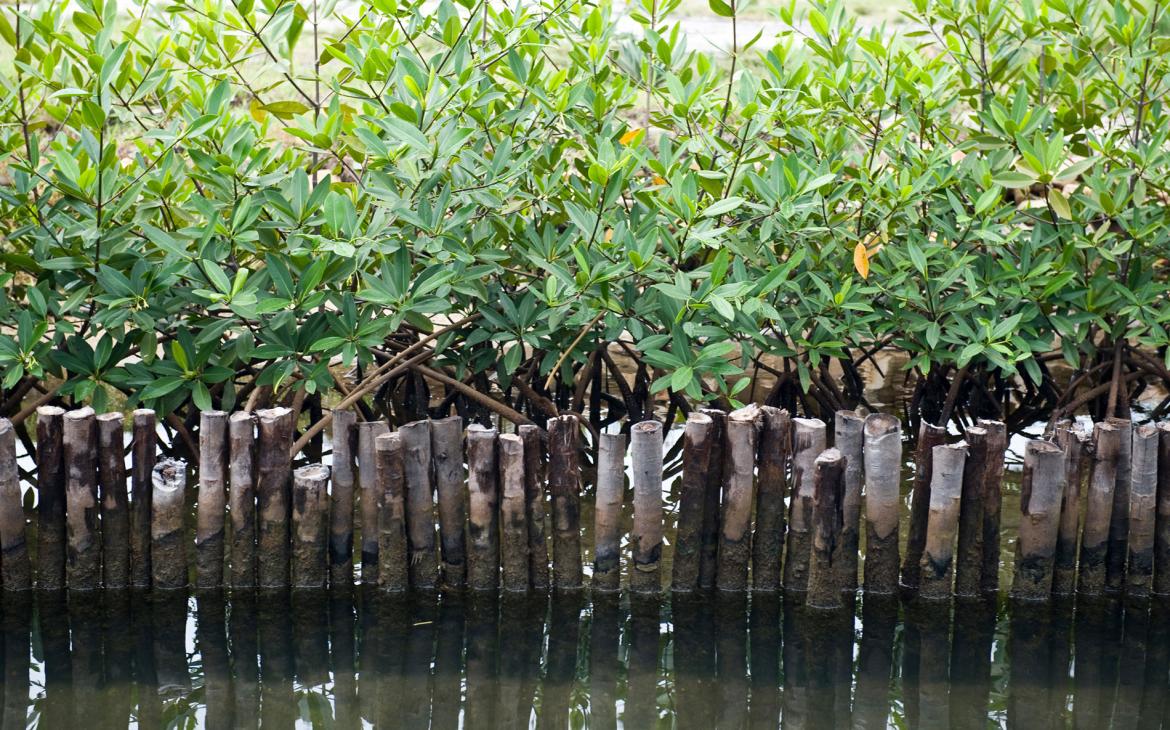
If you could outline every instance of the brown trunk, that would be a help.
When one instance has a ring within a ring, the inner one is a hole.
[[[1149,593],[1153,571],[1158,471],[1159,431],[1157,425],[1147,423],[1134,429],[1132,444],[1132,467],[1130,488],[1128,550],[1126,592],[1128,596],[1143,598]]]
[[[257,460],[257,581],[260,588],[287,588],[290,582],[289,541],[291,470],[291,450],[294,422],[293,414],[289,408],[280,407],[255,411],[258,421]]]
[[[0,562],[0,574],[4,591],[26,591],[32,588],[31,566],[27,548],[25,518],[21,494],[19,472],[17,467],[15,430],[8,418],[0,418],[0,551],[2,555]]]
[[[983,560],[983,530],[985,483],[988,463],[988,430],[977,425],[966,429],[965,435],[968,451],[963,471],[958,529],[957,559],[954,592],[957,597],[974,598],[980,597]]]
[[[895,416],[880,413],[867,416],[864,432],[865,501],[866,523],[866,551],[864,567],[864,590],[867,595],[888,595],[896,592],[898,579],[900,490],[902,457],[901,424]]]
[[[524,477],[524,445],[521,436],[512,434],[504,434],[499,437],[499,465],[501,500],[500,508],[502,581],[505,591],[525,593],[529,587],[528,534],[526,518],[526,501]]]
[[[843,507],[844,522],[840,539],[837,543],[839,555],[834,563],[840,573],[837,583],[843,592],[855,593],[858,585],[858,568],[860,521],[862,498],[862,485],[864,480],[863,437],[865,418],[852,411],[838,411],[835,416],[834,445],[845,460],[844,482],[845,488]]]
[[[131,583],[132,587],[145,588],[150,586],[153,572],[151,564],[153,473],[157,457],[157,429],[156,414],[150,409],[138,409],[133,412],[130,523]]]
[[[725,460],[727,413],[721,410],[705,408],[700,411],[710,417],[713,423],[710,460],[711,466],[707,473],[707,482],[704,488],[703,517],[701,533],[701,547],[698,584],[700,589],[710,589],[715,587],[718,562],[721,498],[723,483],[723,468]]]
[[[925,547],[930,500],[930,488],[932,480],[932,456],[934,447],[944,444],[946,437],[946,427],[932,425],[923,420],[920,427],[915,459],[916,468],[911,497],[911,511],[909,519],[908,534],[900,581],[904,587],[913,590],[918,590],[921,577],[921,562]]]
[[[463,426],[461,417],[453,416],[431,422],[432,453],[438,504],[443,586],[448,589],[461,590],[466,580],[466,537],[465,476],[463,462]]]
[[[580,588],[582,584],[582,562],[580,540],[580,477],[578,460],[579,442],[579,425],[577,415],[569,414],[548,420],[549,453],[548,482],[553,501],[553,581],[556,588],[564,590]]]
[[[318,464],[299,467],[293,474],[292,549],[292,584],[293,588],[322,590],[326,587],[327,571],[327,551],[326,530],[328,503],[327,486],[329,479],[329,468]]]
[[[67,412],[64,417],[64,456],[67,472],[66,490],[67,558],[67,582],[70,590],[93,590],[100,587],[101,540],[99,530],[99,511],[96,454],[96,424],[93,409],[87,407]]]
[[[811,555],[812,525],[812,509],[815,492],[814,479],[815,460],[826,448],[826,425],[819,419],[795,418],[793,422],[794,430],[793,463],[793,485],[790,502],[789,526],[784,568],[784,590],[801,592],[807,589],[809,563]]]
[[[1155,573],[1153,583],[1153,591],[1159,595],[1170,595],[1170,423],[1162,423],[1159,428],[1159,465],[1157,491],[1157,511],[1155,545]]]
[[[66,587],[65,567],[66,557],[66,498],[65,494],[66,472],[63,450],[63,422],[64,410],[54,406],[42,406],[37,409],[36,444],[38,513],[37,538],[37,587],[42,590],[60,590]]]
[[[152,479],[153,486],[151,524],[152,585],[155,590],[185,589],[188,583],[188,569],[186,559],[186,543],[184,526],[185,496],[187,481],[186,462],[175,459],[162,459],[156,463]]]
[[[1052,442],[1031,439],[1025,449],[1024,466],[1021,484],[1021,518],[1016,546],[1016,555],[1012,594],[1014,599],[1036,601],[1048,600],[1051,596],[1055,555],[1065,478],[1064,450]]]
[[[130,576],[130,532],[127,478],[124,449],[124,419],[122,413],[107,413],[97,417],[97,426],[99,446],[99,491],[101,503],[101,523],[103,550],[103,584],[105,588],[118,590],[128,588]],[[5,552],[5,566],[7,569],[7,552]]]
[[[633,504],[633,527],[631,535],[632,561],[630,572],[630,589],[638,593],[657,593],[662,590],[660,567],[663,537],[662,482],[663,468],[663,443],[662,426],[657,420],[647,420],[631,426],[631,453]]]
[[[251,588],[256,586],[256,507],[255,484],[255,419],[250,412],[236,412],[229,418],[229,508],[231,523],[231,583],[234,588]]]
[[[716,426],[710,416],[704,413],[694,412],[688,416],[684,432],[683,463],[679,492],[679,502],[673,562],[672,590],[682,592],[693,591],[699,587],[699,581],[706,492],[710,471],[721,471],[721,466],[711,461]],[[778,562],[778,552],[774,558]]]
[[[999,588],[1000,544],[1000,516],[1002,500],[1002,486],[1007,444],[1006,427],[1001,421],[980,420],[977,425],[987,430],[987,460],[984,480],[983,553],[983,566],[981,580],[981,589],[984,594],[996,594]]]
[[[594,589],[600,591],[617,591],[620,587],[621,523],[625,476],[626,435],[601,433],[598,447],[594,537],[595,541],[593,580]]]
[[[344,588],[352,587],[354,579],[353,565],[355,465],[354,450],[356,443],[356,414],[351,408],[332,411],[331,434],[332,457],[331,473],[329,543],[329,582],[331,587]]]
[[[200,451],[195,548],[196,552],[196,587],[202,589],[218,588],[223,586],[224,543],[224,524],[227,478],[227,438],[228,414],[220,411],[201,412],[199,441]]]
[[[1053,580],[1053,594],[1065,596],[1076,594],[1076,568],[1081,500],[1081,488],[1085,458],[1085,444],[1089,438],[1088,434],[1076,427],[1066,426],[1057,430],[1057,443],[1064,449],[1065,463],[1065,484],[1061,502],[1061,514],[1057,543]]]
[[[546,533],[546,495],[545,497],[542,433],[536,425],[526,424],[518,427],[518,432],[524,442],[525,463],[526,522],[528,527],[529,563],[530,583],[534,591],[544,594],[548,591],[550,584],[549,560]]]
[[[967,447],[965,441],[957,444],[936,446],[932,452],[931,485],[926,537],[920,569],[920,597],[930,600],[947,600],[951,598],[955,542],[960,514],[960,503],[962,495]]]
[[[762,418],[759,408],[753,404],[731,413],[727,418],[723,473],[724,479],[717,577],[717,587],[722,591],[745,591],[748,585],[748,569],[751,552],[751,522],[753,502],[755,463],[759,431]]]
[[[1096,424],[1094,436],[1096,441],[1093,457],[1093,467],[1088,489],[1078,571],[1078,593],[1093,596],[1103,594],[1105,587],[1105,564],[1118,461],[1120,450],[1121,430],[1114,424],[1106,422]]]
[[[754,591],[774,592],[780,589],[782,580],[782,554],[786,535],[785,504],[787,497],[787,468],[792,442],[792,423],[787,411],[769,406],[761,406],[762,420],[757,458],[756,524],[752,542],[752,587]]]
[[[429,421],[418,421],[401,426],[400,431],[404,451],[406,486],[406,513],[409,561],[412,587],[419,589],[435,589],[437,582],[437,561],[435,535],[434,500],[434,489],[431,475],[432,461],[431,427]]]
[[[1120,448],[1118,453],[1117,468],[1110,521],[1108,544],[1105,563],[1106,569],[1106,580],[1105,589],[1107,593],[1120,593],[1125,582],[1129,517],[1133,426],[1129,419],[1110,417],[1109,422],[1114,424],[1120,431]]]
[[[380,421],[358,423],[358,476],[361,558],[361,580],[364,585],[379,585],[378,575],[379,513],[382,489],[377,476],[378,462],[375,445],[376,438],[389,432],[388,424]]]
[[[399,433],[380,433],[374,440],[374,482],[377,490],[374,496],[377,512],[372,522],[363,523],[363,528],[368,525],[374,527],[377,544],[377,566],[374,572],[378,579],[378,585],[383,591],[402,592],[409,589],[408,546],[405,519],[405,469],[403,444]],[[366,572],[363,566],[363,582],[366,582]]]
[[[499,584],[499,491],[498,432],[473,423],[467,428],[466,445],[468,466],[469,524],[468,587],[476,591],[495,591]]]
[[[822,452],[815,460],[813,477],[814,487],[811,554],[810,559],[806,604],[809,608],[822,609],[839,609],[842,605],[840,578],[842,574],[834,559],[840,555],[838,547],[842,538],[844,522],[844,502],[846,494],[845,473],[847,466],[847,460],[838,449],[834,448]]]

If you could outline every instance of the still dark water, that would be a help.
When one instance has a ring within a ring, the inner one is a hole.
[[[1170,660],[1170,608],[1157,601],[1148,609],[1127,608],[1113,601],[1073,608],[960,603],[953,612],[874,599],[834,614],[816,614],[776,596],[664,598],[560,596],[545,600],[480,597],[390,597],[358,591],[351,594],[180,595],[5,596],[3,607],[3,727],[88,728],[158,727],[481,728],[945,728],[1159,728],[1166,714]]]

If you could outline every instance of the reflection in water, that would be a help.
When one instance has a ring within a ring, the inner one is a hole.
[[[1109,601],[1045,606],[958,602],[952,611],[932,604],[873,598],[846,612],[817,612],[778,596],[679,596],[673,597],[556,595],[550,599],[481,596],[387,595],[359,591],[330,593],[184,594],[10,595],[2,597],[3,726],[118,728],[129,726],[483,728],[648,728],[670,723],[680,728],[988,728],[1160,728],[1164,723],[1170,654],[1170,610],[1156,601],[1150,610]]]

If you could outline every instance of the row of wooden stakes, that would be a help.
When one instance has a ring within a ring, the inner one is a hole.
[[[123,414],[44,407],[38,409],[35,577],[29,551],[12,425],[0,419],[0,577],[4,589],[184,588],[189,581],[188,551],[193,547],[196,588],[316,588],[354,585],[356,533],[360,552],[360,581],[392,591],[446,589],[540,591],[583,587],[581,512],[581,426],[575,414],[550,419],[546,433],[531,424],[505,434],[453,417],[409,423],[392,433],[385,422],[359,422],[351,409],[332,413],[332,469],[316,464],[293,469],[293,414],[288,408],[201,414],[194,541],[187,538],[187,464],[158,457],[156,414],[146,409],[133,412],[130,469],[126,464]],[[1003,423],[983,421],[966,429],[963,442],[948,444],[945,429],[924,423],[918,437],[905,555],[899,555],[903,437],[897,417],[837,412],[829,449],[826,423],[755,405],[729,413],[703,408],[687,417],[670,589],[805,592],[809,606],[833,608],[858,587],[877,595],[907,590],[929,600],[996,593],[999,585],[1001,507],[1006,440]],[[1170,429],[1113,418],[1088,432],[1077,424],[1061,423],[1054,440],[1030,439],[1025,447],[1012,594],[1023,600],[1044,600],[1055,594],[1170,593]],[[633,499],[628,588],[639,593],[663,589],[663,426],[654,420],[631,425],[629,434],[598,435],[592,585],[597,591],[620,589],[627,450]],[[864,523],[864,571],[858,569]]]

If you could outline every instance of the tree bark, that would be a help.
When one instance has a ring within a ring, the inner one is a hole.
[[[468,587],[476,591],[495,591],[499,585],[499,493],[498,432],[473,423],[467,430],[468,489],[469,499],[469,538]]]
[[[626,435],[603,433],[599,435],[595,507],[593,588],[599,591],[616,591],[620,589],[621,524],[625,477]]]
[[[864,567],[864,590],[867,595],[891,595],[897,591],[899,564],[899,521],[902,456],[901,424],[897,418],[888,414],[875,413],[867,416],[864,431],[865,501],[866,523],[866,553]]]
[[[726,447],[727,413],[713,408],[704,408],[699,411],[712,419],[713,427],[710,462],[711,466],[707,473],[707,482],[704,487],[703,518],[701,533],[701,546],[698,584],[700,589],[710,589],[715,587],[718,564],[718,556],[721,498],[724,479],[723,472],[725,461],[724,452]]]
[[[787,591],[804,592],[807,587],[812,535],[812,509],[815,492],[814,479],[814,466],[816,458],[826,449],[826,426],[820,419],[795,418],[793,422],[794,430],[793,463],[793,484],[790,508],[788,537],[784,568],[784,586]]]
[[[1131,481],[1130,485],[1128,551],[1126,586],[1127,597],[1144,598],[1149,594],[1153,572],[1158,472],[1159,430],[1156,424],[1147,423],[1133,429]]]
[[[1093,467],[1088,490],[1085,519],[1081,543],[1078,578],[1078,594],[1090,596],[1101,595],[1105,589],[1105,566],[1114,496],[1122,430],[1116,424],[1105,422],[1096,424],[1094,437],[1096,441],[1093,458]]]
[[[911,513],[909,518],[908,535],[901,576],[901,584],[909,590],[917,590],[920,584],[922,559],[925,547],[927,524],[929,516],[930,492],[933,471],[932,458],[934,447],[944,444],[946,437],[946,426],[936,426],[923,420],[919,430],[915,461],[915,473],[911,498]]]
[[[542,435],[540,430],[536,425],[526,424],[518,427],[517,431],[524,442],[525,465],[526,522],[528,527],[529,541],[529,565],[530,583],[534,591],[544,595],[550,587],[550,576],[546,521],[546,503]]]
[[[408,541],[408,555],[412,587],[425,590],[434,589],[437,583],[437,564],[434,509],[434,490],[431,473],[432,463],[432,438],[430,422],[425,420],[406,424],[399,429],[404,451],[406,486],[406,518]]]
[[[785,504],[787,497],[787,468],[792,444],[792,428],[791,419],[787,411],[769,406],[761,406],[762,426],[760,431],[757,464],[756,523],[752,543],[752,587],[754,591],[774,592],[780,589],[782,582],[782,557],[786,533]],[[679,547],[675,548],[676,561]]]
[[[732,412],[727,419],[723,470],[724,480],[719,551],[718,555],[717,586],[720,591],[745,591],[748,585],[748,569],[751,552],[751,522],[753,502],[755,461],[762,416],[758,407],[753,404]]]
[[[232,414],[229,420],[229,507],[231,526],[230,566],[232,588],[248,589],[256,586],[256,538],[255,451],[255,418],[251,412],[241,411]]]
[[[227,480],[227,440],[228,414],[221,411],[201,412],[199,442],[200,449],[199,468],[199,484],[197,501],[196,550],[196,587],[203,589],[219,588],[223,586],[225,505]]]
[[[403,592],[409,589],[408,543],[406,534],[404,450],[400,433],[382,432],[374,438],[375,479],[377,513],[373,523],[363,523],[363,529],[368,525],[374,527],[377,540],[377,567],[373,572],[377,577],[377,584],[382,591]],[[367,580],[363,564],[363,583]]]
[[[467,568],[466,537],[465,476],[463,462],[463,424],[461,416],[454,416],[433,421],[431,425],[431,444],[438,501],[442,578],[444,589],[459,590],[465,585]]]
[[[31,566],[27,548],[26,527],[20,486],[19,471],[17,466],[15,429],[8,419],[0,417],[0,553],[0,577],[4,591],[29,591],[32,586]]]
[[[320,590],[326,588],[328,559],[327,552],[328,493],[329,468],[317,463],[298,468],[293,474],[292,547],[292,584],[294,588]]]
[[[1076,568],[1081,500],[1081,488],[1085,455],[1084,447],[1089,435],[1077,427],[1066,426],[1057,429],[1057,442],[1065,451],[1065,481],[1061,504],[1061,515],[1058,533],[1053,582],[1053,594],[1064,596],[1076,594]]]
[[[130,522],[131,580],[132,587],[145,588],[150,586],[153,574],[151,557],[152,525],[153,473],[157,457],[157,424],[155,411],[147,409],[138,409],[133,412]]]
[[[580,478],[578,458],[579,444],[579,425],[577,415],[570,414],[550,419],[548,423],[549,455],[548,482],[553,501],[554,550],[553,555],[553,581],[556,588],[564,590],[576,589],[582,587],[582,562],[580,542]]]
[[[813,530],[806,602],[808,608],[832,610],[842,608],[841,570],[834,560],[840,556],[839,545],[843,535],[847,460],[838,448],[831,448],[821,453],[814,462]]]
[[[1109,536],[1106,558],[1106,593],[1120,593],[1125,582],[1129,518],[1130,487],[1132,472],[1132,442],[1133,426],[1129,419],[1110,417],[1109,422],[1114,424],[1120,430],[1120,445],[1110,521]]]
[[[926,536],[920,568],[920,597],[929,600],[950,600],[952,587],[955,541],[959,521],[965,462],[967,455],[967,443],[960,442],[956,444],[937,446],[932,450],[930,500]]]
[[[973,426],[966,429],[964,436],[968,447],[962,478],[961,497],[959,511],[957,558],[954,587],[954,595],[964,598],[976,598],[980,596],[983,561],[983,522],[985,510],[984,500],[986,495],[985,484],[988,466],[988,449],[989,433],[984,427]]]
[[[844,473],[845,492],[842,505],[844,522],[840,539],[837,543],[839,555],[834,563],[840,573],[836,582],[842,592],[855,593],[858,583],[859,538],[862,497],[862,487],[864,479],[864,431],[865,419],[853,411],[843,410],[835,413],[834,444],[845,460]]]
[[[700,564],[702,559],[704,516],[707,487],[711,470],[721,471],[721,466],[712,462],[716,429],[711,416],[701,412],[692,412],[688,417],[684,431],[683,460],[672,574],[672,589],[677,592],[690,592],[699,588]],[[779,566],[779,552],[774,558]],[[782,501],[778,508],[783,509]]]
[[[1157,490],[1157,511],[1155,545],[1155,572],[1153,584],[1154,593],[1160,595],[1170,595],[1170,423],[1162,423],[1159,428],[1159,466]]]
[[[290,409],[281,407],[255,411],[258,422],[257,468],[257,558],[257,581],[260,588],[288,588],[290,579],[289,538],[291,476],[291,460],[290,453],[295,419]]]
[[[361,580],[364,585],[378,585],[379,547],[379,514],[383,488],[379,483],[377,472],[378,457],[376,452],[375,443],[378,437],[389,432],[389,426],[383,421],[360,422],[357,427],[358,439],[358,490],[359,498],[361,561]]]
[[[632,591],[639,593],[657,593],[661,591],[661,576],[660,567],[663,537],[662,479],[663,471],[663,445],[662,424],[655,420],[647,420],[631,427],[631,453],[634,512],[631,539],[633,559],[630,572],[630,586]]]
[[[96,423],[93,409],[86,407],[68,412],[64,415],[64,459],[67,471],[66,492],[66,518],[68,545],[67,558],[67,583],[70,590],[93,590],[100,587],[101,538],[100,534],[96,452]]]
[[[101,503],[101,523],[103,554],[103,586],[108,589],[120,590],[128,587],[130,576],[130,532],[127,478],[124,449],[124,418],[122,413],[107,413],[97,417],[97,424],[99,456],[99,491]],[[7,552],[5,552],[5,568],[7,568]]]
[[[37,531],[37,587],[42,590],[63,590],[66,586],[66,492],[66,470],[64,458],[63,429],[64,410],[54,406],[42,406],[37,409],[37,459],[38,522]],[[149,576],[145,584],[149,585]]]
[[[1003,475],[1007,443],[1006,426],[1000,421],[979,420],[978,425],[988,432],[987,463],[984,481],[983,552],[983,567],[981,579],[981,590],[985,595],[999,593],[1000,531]]]
[[[188,573],[184,524],[185,494],[187,482],[186,462],[175,459],[162,459],[156,463],[153,473],[152,517],[151,526],[152,584],[155,589],[170,590],[185,589],[188,583]]]
[[[1055,555],[1065,478],[1064,450],[1052,442],[1031,439],[1025,449],[1024,468],[1021,486],[1021,518],[1016,548],[1016,556],[1012,595],[1014,599],[1036,601],[1048,600],[1051,596]]]
[[[499,437],[499,462],[501,501],[500,513],[502,581],[505,591],[517,593],[527,592],[529,586],[528,532],[526,517],[526,501],[524,471],[525,458],[523,438],[514,434],[504,434]]]
[[[332,588],[351,588],[354,580],[353,563],[355,467],[354,450],[356,443],[356,413],[349,408],[332,411],[331,446],[332,450],[331,471],[329,529],[329,583]]]

